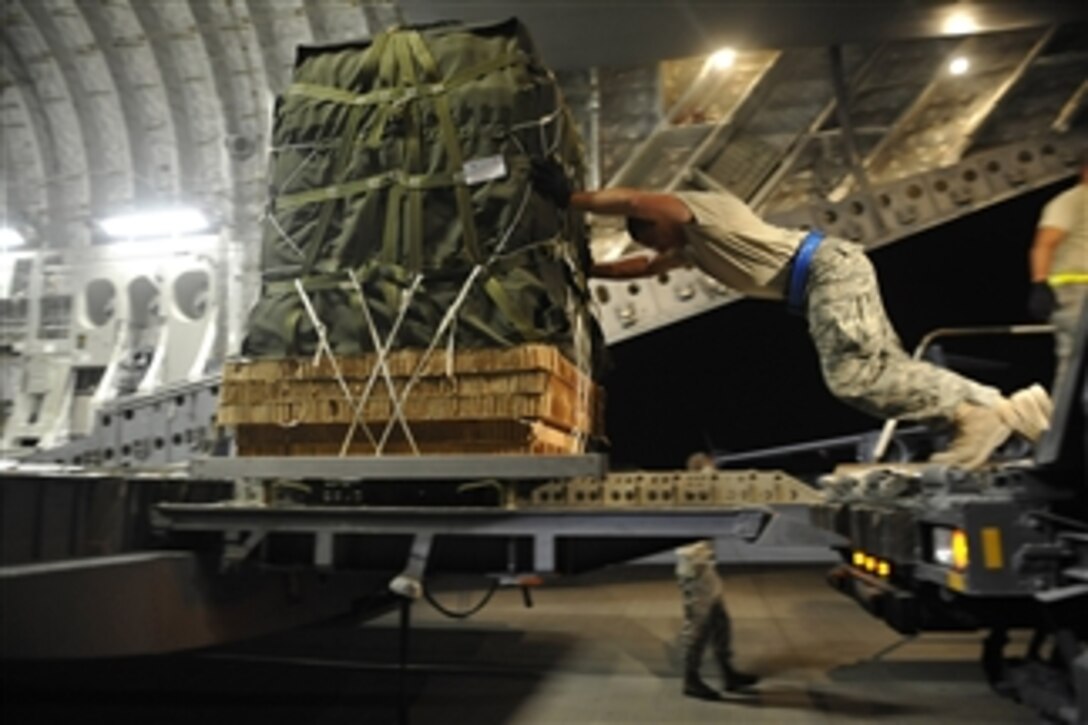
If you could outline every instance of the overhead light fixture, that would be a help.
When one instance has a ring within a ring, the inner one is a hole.
[[[963,75],[967,72],[970,67],[970,62],[966,57],[958,56],[950,61],[948,68],[950,74],[958,76]]]
[[[218,234],[193,234],[181,237],[157,237],[153,243],[148,243],[147,239],[118,239],[102,246],[99,253],[103,258],[132,260],[140,258],[153,258],[158,259],[178,255],[197,255],[211,253],[219,242]]]
[[[957,11],[946,17],[941,28],[946,35],[965,35],[974,33],[978,31],[979,27],[973,16],[969,13],[962,11]]]
[[[117,238],[173,237],[186,235],[207,230],[210,225],[206,216],[200,210],[184,207],[179,208],[111,217],[100,221],[100,226],[110,237]]]
[[[718,50],[710,55],[707,62],[710,67],[716,70],[726,70],[732,67],[736,61],[737,53],[733,48],[726,47]]]
[[[0,251],[5,251],[23,246],[26,240],[19,232],[13,228],[7,227],[0,227]]]

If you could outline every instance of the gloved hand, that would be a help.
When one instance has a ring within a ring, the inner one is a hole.
[[[563,169],[557,162],[549,160],[533,160],[531,164],[531,181],[535,190],[540,194],[554,203],[557,207],[565,208],[569,205],[572,192],[572,187]]]
[[[1032,283],[1028,299],[1028,310],[1030,318],[1039,322],[1048,322],[1057,305],[1057,301],[1053,290],[1047,282],[1042,281]]]

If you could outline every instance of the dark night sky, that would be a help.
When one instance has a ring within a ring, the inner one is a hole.
[[[611,347],[613,367],[606,378],[608,434],[612,442],[611,464],[614,469],[629,467],[666,468],[681,466],[689,453],[712,446],[717,452],[739,451],[875,430],[881,423],[845,406],[831,396],[820,377],[816,355],[802,320],[789,316],[779,304],[763,301],[745,300]],[[938,327],[1026,323],[1027,255],[1040,209],[1052,196],[1072,182],[1044,188],[872,253],[890,318],[909,352],[928,331]],[[1049,387],[1053,364],[1050,337],[1007,339],[988,338],[944,343],[948,354],[997,363],[959,370],[1008,392],[1036,380]]]

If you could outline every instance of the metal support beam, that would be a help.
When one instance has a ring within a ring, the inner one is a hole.
[[[158,528],[175,531],[256,531],[262,534],[332,532],[338,534],[460,535],[513,537],[542,535],[550,538],[577,536],[629,538],[633,537],[662,538],[737,537],[750,540],[759,536],[772,511],[759,505],[650,509],[554,509],[536,508],[510,511],[496,508],[472,507],[325,507],[310,506],[248,507],[209,504],[165,503],[157,506],[155,521]]]
[[[737,104],[715,124],[711,130],[690,154],[665,186],[663,191],[671,191],[676,189],[688,180],[692,170],[697,167],[705,154],[717,143],[724,137],[726,141],[735,131],[739,119],[762,100],[762,94],[757,91],[762,87],[765,93],[768,84],[764,85],[764,81],[770,78],[773,71],[778,67],[783,55],[780,51],[770,58],[749,81]]]
[[[863,163],[868,170],[874,170],[878,183],[889,180],[880,177],[881,171],[889,154],[900,141],[905,128],[909,127],[911,121],[922,113],[924,109],[940,88],[943,81],[942,75],[938,73],[915,97],[909,107],[898,116],[884,136],[868,153]],[[947,54],[938,67],[945,68],[952,59],[964,54],[969,45],[969,39],[959,42],[951,52]],[[840,198],[850,191],[848,185],[843,184],[832,193],[832,198]]]
[[[778,187],[782,180],[792,173],[799,157],[806,149],[810,140],[823,134],[838,135],[835,130],[820,132],[826,122],[843,104],[837,100],[832,100],[820,112],[809,126],[806,132],[799,134],[790,150],[775,170],[759,188],[749,201],[750,207],[761,212],[766,201]],[[872,51],[855,74],[850,83],[850,88],[857,88],[867,77],[869,73],[879,60],[887,45],[881,45]],[[861,133],[870,130],[854,126],[854,133]],[[882,135],[888,129],[880,129]],[[838,93],[836,88],[836,99],[838,99]]]
[[[327,569],[332,568],[334,561],[334,538],[335,534],[332,532],[323,531],[315,533],[314,552],[314,565],[320,569]]]
[[[555,537],[547,534],[540,534],[534,538],[533,561],[534,570],[541,573],[547,573],[555,571]]]
[[[836,101],[835,108],[840,126],[842,143],[848,166],[859,188],[870,198],[875,198],[864,164],[857,145],[855,133],[850,111],[850,98],[841,45],[834,45],[829,48],[829,57],[830,73]],[[871,217],[881,235],[888,229],[877,206],[871,210]]]
[[[961,158],[964,152],[971,147],[974,141],[982,132],[986,124],[1002,101],[1009,96],[1010,92],[1021,80],[1025,75],[1028,69],[1051,41],[1057,30],[1057,26],[1053,26],[1043,33],[1017,64],[1014,69],[1004,80],[985,105],[972,115],[965,125],[962,136],[959,141],[954,155],[956,159]]]
[[[228,567],[242,562],[265,540],[266,532],[258,527],[247,527],[232,527],[225,532],[225,542],[223,557],[224,566]],[[247,529],[249,534],[242,535]]]
[[[721,192],[728,192],[729,190],[716,179],[700,168],[692,168],[690,171],[690,176],[689,180],[710,190]]]
[[[1050,127],[1057,132],[1067,132],[1071,126],[1077,114],[1084,106],[1088,100],[1088,80],[1084,80],[1080,85],[1077,90],[1063,106]]]
[[[709,77],[708,69],[704,66],[702,70],[674,104],[667,109],[650,133],[638,144],[620,167],[615,171],[607,182],[606,186],[615,186],[632,183],[627,177],[630,171],[652,147],[655,136],[672,127],[675,121],[683,110],[700,94]]]
[[[420,456],[398,455],[370,457],[214,457],[194,460],[190,466],[193,477],[216,479],[284,479],[309,480],[313,479],[357,481],[362,480],[411,480],[450,481],[494,478],[506,480],[544,480],[605,475],[607,460],[603,454],[578,455],[428,455]]]

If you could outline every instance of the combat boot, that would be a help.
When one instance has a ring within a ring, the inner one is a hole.
[[[684,677],[683,694],[690,697],[707,700],[718,700],[722,699],[720,693],[705,683],[701,678],[697,671],[687,671]]]
[[[955,428],[955,436],[947,449],[932,456],[930,462],[949,465],[956,465],[968,470],[977,468],[987,461],[992,453],[1012,434],[1012,429],[1003,419],[996,409],[964,402],[958,405],[954,412],[952,421]],[[1002,401],[1003,406],[1008,401]]]
[[[1047,392],[1040,385],[1036,384],[1018,391],[997,406],[997,411],[1004,423],[1033,443],[1037,443],[1050,425],[1050,419],[1053,413],[1053,404]]]
[[[757,684],[761,679],[756,675],[739,671],[733,668],[729,660],[724,658],[719,658],[719,663],[722,673],[723,689],[728,692],[735,692],[747,690]]]
[[[703,681],[699,673],[702,662],[704,649],[702,644],[698,640],[687,647],[685,652],[683,694],[695,698],[707,700],[720,700],[721,696],[719,692],[712,688]]]

